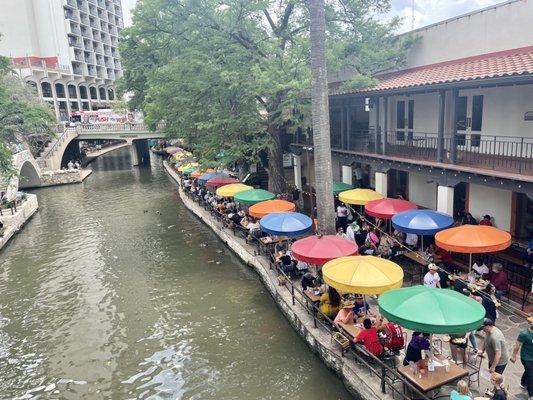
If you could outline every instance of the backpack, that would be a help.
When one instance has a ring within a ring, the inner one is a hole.
[[[385,329],[386,336],[384,342],[385,347],[392,351],[397,351],[402,350],[405,344],[402,327],[392,322],[390,322],[385,325]]]

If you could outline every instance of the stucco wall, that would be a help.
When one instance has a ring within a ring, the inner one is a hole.
[[[466,16],[442,22],[426,28],[421,28],[414,33],[422,38],[418,44],[413,47],[409,54],[408,61],[408,67],[413,67],[504,50],[533,45],[533,31],[530,24],[533,19],[533,0],[518,0]]]
[[[512,192],[507,190],[502,190],[490,187],[474,184],[470,184],[469,187],[468,210],[478,221],[483,215],[488,214],[492,216],[494,225],[499,228],[508,231],[510,230],[511,218]]]
[[[421,206],[426,207],[432,209],[436,209],[436,196],[437,184],[431,180],[431,178],[421,174],[415,173],[409,173],[408,184],[408,192],[409,200]]]

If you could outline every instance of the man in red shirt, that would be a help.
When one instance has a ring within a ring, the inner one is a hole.
[[[357,343],[363,343],[366,350],[370,353],[377,357],[379,357],[383,351],[383,347],[379,340],[378,333],[377,329],[373,326],[370,319],[366,318],[363,322],[364,329],[358,334],[354,341]]]

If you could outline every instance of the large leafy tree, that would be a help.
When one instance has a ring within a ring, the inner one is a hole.
[[[169,135],[186,138],[194,146],[204,162],[218,161],[244,163],[257,162],[263,153],[268,154],[269,189],[280,193],[284,188],[282,161],[282,134],[300,129],[307,131],[310,126],[311,71],[310,66],[309,11],[305,0],[139,0],[133,19],[133,26],[123,31],[122,52],[126,72],[120,85],[123,92],[132,92],[130,106],[144,109],[148,121],[153,124],[165,119]],[[333,72],[345,68],[353,70],[356,76],[348,85],[371,85],[374,72],[402,64],[409,41],[396,38],[393,33],[398,21],[381,22],[374,17],[389,9],[389,0],[333,0],[327,3],[326,14],[328,68]]]
[[[48,135],[53,135],[49,125],[55,120],[54,115],[49,106],[40,101],[36,92],[12,73],[8,59],[4,57],[0,57],[0,175],[7,176],[14,173],[12,163],[12,152],[10,146],[23,143],[28,135],[38,132]]]

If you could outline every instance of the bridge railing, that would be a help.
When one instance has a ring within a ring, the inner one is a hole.
[[[96,132],[118,132],[116,131],[125,132],[144,132],[151,131],[147,124],[143,123],[124,123],[122,124],[86,124],[78,125],[77,128],[80,133],[89,132],[93,133]],[[161,123],[157,125],[156,131],[162,131],[165,127],[165,123]]]

